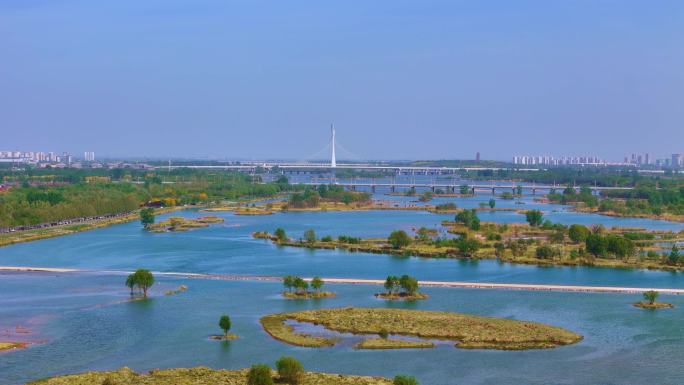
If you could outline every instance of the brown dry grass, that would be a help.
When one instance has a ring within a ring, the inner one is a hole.
[[[248,369],[236,370],[214,370],[204,367],[196,367],[198,368],[154,370],[147,374],[138,374],[127,368],[123,368],[113,372],[88,372],[80,374],[57,377],[33,382],[28,385],[101,385],[105,383],[113,385],[241,385],[247,384]],[[307,372],[302,377],[299,385],[391,385],[391,381],[381,377],[352,376]]]

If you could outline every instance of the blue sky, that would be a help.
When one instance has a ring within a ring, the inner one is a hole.
[[[422,1],[386,0],[363,1],[155,0],[2,0],[0,8],[0,149],[95,151],[98,155],[167,157],[272,158],[303,159],[318,152],[328,140],[330,122],[335,122],[341,144],[360,159],[472,158],[477,150],[487,159],[508,159],[515,153],[548,154],[596,154],[615,159],[632,152],[649,152],[658,156],[684,151],[684,1],[578,0]]]

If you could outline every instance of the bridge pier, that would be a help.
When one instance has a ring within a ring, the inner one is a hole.
[[[374,185],[372,185],[371,188],[372,193],[375,193],[376,191],[376,186]]]
[[[391,193],[395,193],[395,187],[393,184],[390,188]]]
[[[431,190],[433,194],[435,191],[435,187],[433,186],[431,186]]]
[[[495,187],[493,187],[491,188],[492,192],[492,195],[495,195]]]
[[[471,190],[471,195],[475,195],[475,187],[472,187]]]

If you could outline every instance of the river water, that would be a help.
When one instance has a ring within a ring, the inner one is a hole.
[[[35,342],[26,350],[0,354],[0,384],[14,384],[51,375],[128,366],[139,371],[155,368],[204,365],[216,368],[239,368],[262,362],[271,364],[283,354],[300,358],[306,369],[339,373],[392,376],[403,373],[415,376],[424,384],[684,384],[681,354],[684,349],[684,298],[664,297],[678,307],[669,310],[645,311],[631,306],[639,297],[632,294],[569,293],[425,288],[431,299],[414,303],[388,303],[372,297],[379,287],[360,285],[330,285],[339,297],[314,301],[283,300],[278,295],[282,285],[272,282],[240,282],[160,276],[149,301],[129,302],[122,274],[97,272],[89,273],[0,273],[0,339],[29,339]],[[225,223],[185,233],[150,234],[142,230],[138,223],[129,223],[67,236],[0,248],[0,265],[19,266],[65,267],[99,271],[147,268],[153,271],[258,275],[295,275],[349,278],[382,278],[389,274],[410,274],[424,280],[438,280],[684,288],[684,275],[676,273],[592,268],[542,267],[505,264],[494,261],[458,261],[277,247],[266,241],[252,239],[251,232],[283,227],[290,236],[298,237],[310,227],[319,235],[386,236],[391,230],[424,227],[439,228],[440,221],[454,217],[417,211],[370,211],[358,212],[285,213],[268,216],[236,216],[230,213],[214,213],[225,218]],[[296,348],[273,340],[262,331],[257,319],[273,312],[340,306],[399,307],[453,311],[536,321],[561,326],[586,336],[576,345],[547,350],[513,351],[460,350],[447,345],[425,350],[387,351],[359,351],[348,345],[323,349]],[[525,196],[521,202],[497,200],[497,207],[540,208],[554,222],[681,230],[683,224],[643,219],[624,219],[569,212],[565,206],[534,203],[532,196]],[[218,317],[230,313],[238,340],[229,342],[210,341],[207,336],[218,332]],[[507,223],[524,221],[524,215],[512,212],[481,213],[481,220]],[[491,197],[486,193],[470,198],[441,198],[435,202],[455,202],[461,207],[475,207]],[[186,293],[164,297],[163,292],[183,284],[190,288]],[[173,214],[194,217],[203,213],[188,210]],[[381,199],[412,201],[416,198],[377,196]],[[32,334],[16,334],[16,326],[30,328]]]

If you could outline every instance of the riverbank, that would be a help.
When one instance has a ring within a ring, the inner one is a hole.
[[[233,370],[216,370],[205,367],[198,367],[194,368],[158,369],[145,374],[139,374],[128,368],[123,368],[115,371],[105,372],[88,372],[80,374],[69,375],[40,380],[28,383],[27,385],[100,385],[104,384],[121,385],[178,385],[182,384],[203,385],[242,385],[247,384],[249,369]],[[391,385],[393,381],[380,377],[345,375],[310,372],[304,372],[298,385]],[[276,373],[272,371],[272,377],[277,377]]]
[[[8,233],[0,233],[0,247],[20,243],[62,236],[106,227],[129,222],[139,220],[139,211],[137,211],[123,216],[74,224],[68,224],[38,229],[19,231]],[[188,208],[183,206],[155,209],[155,215],[159,215]]]
[[[267,239],[280,246],[298,247],[313,249],[337,249],[355,252],[429,258],[478,259],[494,259],[510,263],[543,266],[583,266],[628,269],[641,269],[671,271],[684,271],[684,262],[678,261],[672,262],[667,255],[657,252],[662,249],[661,243],[674,243],[684,241],[684,233],[625,228],[599,229],[604,240],[619,238],[624,255],[613,255],[606,252],[597,255],[586,250],[585,241],[573,241],[567,226],[552,224],[534,227],[527,224],[500,224],[483,221],[475,231],[460,223],[443,220],[442,225],[447,227],[449,233],[456,234],[458,238],[449,239],[436,237],[434,229],[415,229],[416,237],[409,237],[408,243],[397,246],[391,244],[387,238],[350,238],[341,236],[336,239],[329,237],[313,240],[280,239],[266,232],[256,232],[251,235],[259,239]],[[591,230],[583,226],[579,227],[589,234]]]
[[[589,207],[580,203],[571,204],[573,211],[583,213],[589,213],[622,218],[638,218],[669,221],[674,222],[684,223],[684,215],[678,215],[670,213],[663,213],[658,215],[654,214],[640,213],[622,213],[614,211],[601,211],[596,207]]]
[[[275,339],[293,345],[307,347],[318,347],[333,346],[338,342],[338,337],[321,337],[296,332],[293,326],[284,323],[289,320],[323,326],[327,329],[336,332],[368,335],[373,334],[381,335],[386,333],[429,339],[453,341],[456,347],[466,349],[524,350],[529,349],[542,349],[577,343],[581,340],[582,336],[564,329],[539,323],[447,312],[417,310],[370,308],[340,308],[336,309],[322,309],[276,314],[263,317],[261,321],[264,330]]]
[[[188,231],[194,229],[207,227],[211,224],[218,223],[223,223],[225,219],[215,216],[205,216],[194,219],[181,217],[172,217],[162,221],[149,225],[146,229],[152,232],[158,233],[171,232],[179,232]]]

